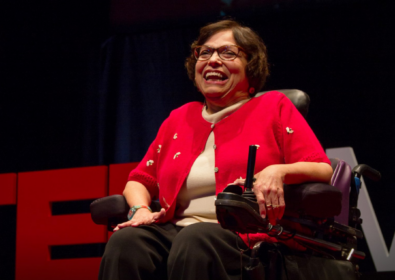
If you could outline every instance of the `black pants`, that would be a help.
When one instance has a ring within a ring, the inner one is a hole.
[[[99,280],[145,279],[143,280],[153,279],[157,280],[162,279],[176,280],[213,279],[219,280],[226,279],[240,279],[241,269],[240,251],[237,247],[245,249],[247,245],[235,234],[222,228],[219,224],[205,223],[197,223],[184,228],[177,227],[170,223],[160,225],[156,224],[134,228],[130,227],[122,229],[113,234],[108,243],[101,264],[99,276]],[[246,254],[242,256],[243,266],[248,262],[249,258]]]

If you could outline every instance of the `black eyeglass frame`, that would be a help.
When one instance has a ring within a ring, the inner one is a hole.
[[[205,45],[198,45],[200,46],[196,46],[193,50],[194,56],[195,57],[197,61],[206,61],[210,59],[215,52],[217,52],[218,55],[221,60],[228,61],[232,61],[236,59],[239,55],[240,51],[242,51],[245,53],[246,53],[244,49],[241,47],[237,45],[224,45],[217,48],[213,48],[209,46]],[[218,51],[220,49],[224,47],[236,47],[238,50],[237,54],[236,52],[234,58],[228,59],[221,57],[222,53]],[[200,55],[198,55],[197,49],[202,48],[202,47],[206,47],[212,51],[211,56],[206,59],[200,59]]]

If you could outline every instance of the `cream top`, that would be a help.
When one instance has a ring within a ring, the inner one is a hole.
[[[194,223],[201,222],[210,222],[217,223],[215,204],[215,189],[216,191],[215,182],[215,138],[213,130],[207,140],[204,151],[199,155],[192,166],[189,174],[177,197],[177,208],[172,222],[179,226],[187,226]],[[201,115],[206,121],[214,124],[225,118],[237,110],[244,104],[250,100],[246,99],[213,114],[208,114],[204,106]]]

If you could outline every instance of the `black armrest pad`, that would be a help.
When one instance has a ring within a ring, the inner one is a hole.
[[[127,214],[130,209],[129,205],[127,204],[126,200],[123,195],[113,195],[98,199],[92,202],[90,206],[91,215],[93,222],[97,224],[108,225],[109,218],[114,219],[119,221],[126,220]],[[158,201],[153,201],[150,206],[153,212],[160,211],[161,207]]]
[[[304,184],[292,185],[284,185],[284,195],[286,206],[286,212],[294,212],[318,218],[327,218],[336,216],[340,214],[342,206],[342,192],[335,187],[324,183],[302,183]]]
[[[123,195],[113,195],[98,199],[92,202],[90,206],[92,220],[97,224],[101,224],[106,225],[108,224],[108,219],[114,217],[125,218],[130,208],[125,199]]]

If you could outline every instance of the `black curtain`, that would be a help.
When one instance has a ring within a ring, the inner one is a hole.
[[[189,28],[130,35],[115,35],[108,39],[102,46],[99,89],[88,98],[88,123],[85,138],[84,160],[86,164],[106,164],[139,161],[154,138],[160,125],[172,110],[190,101],[203,100],[188,77],[183,63],[190,51],[189,46],[197,35],[197,31]]]

